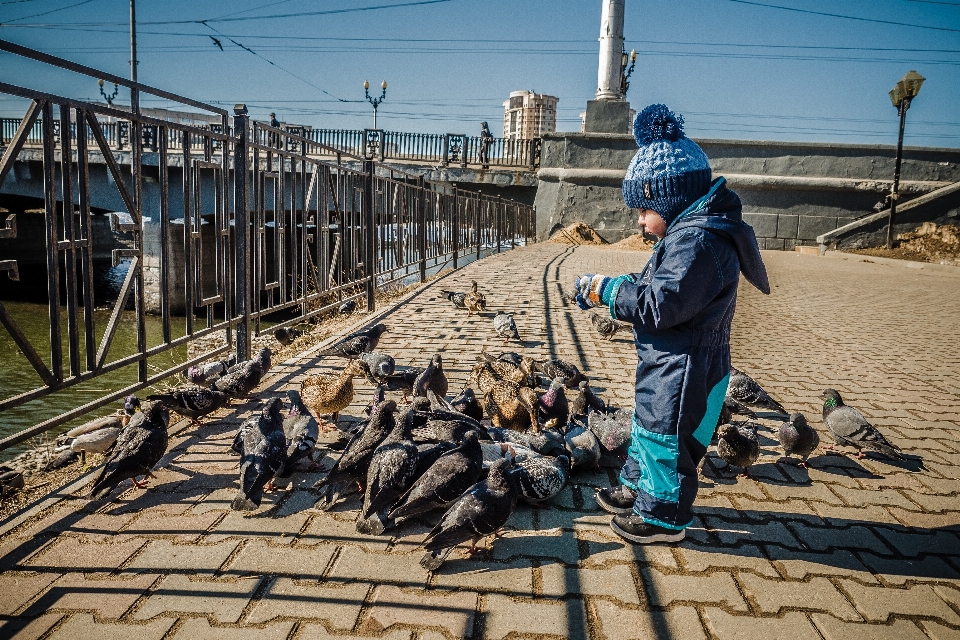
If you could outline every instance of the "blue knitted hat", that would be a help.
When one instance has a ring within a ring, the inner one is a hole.
[[[628,168],[622,187],[625,203],[631,208],[655,210],[669,224],[680,213],[708,192],[712,177],[708,159],[701,148],[683,134],[683,117],[675,114],[662,104],[653,104],[638,113],[634,122],[634,135],[639,148]]]

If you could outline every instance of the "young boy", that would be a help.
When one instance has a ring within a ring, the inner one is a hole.
[[[602,305],[616,319],[632,323],[638,358],[632,440],[618,486],[597,492],[599,506],[615,515],[610,525],[618,535],[634,543],[679,542],[692,519],[692,507],[698,488],[698,466],[713,436],[727,387],[730,368],[729,332],[734,313],[740,272],[764,294],[769,294],[768,280],[752,227],[742,222],[740,197],[727,188],[724,177],[712,181],[708,159],[700,147],[682,133],[683,119],[659,104],[645,108],[634,121],[634,134],[640,148],[630,164],[622,186],[626,205],[640,210],[639,224],[660,239],[642,273],[611,278],[590,273],[576,278],[577,304],[584,309]]]

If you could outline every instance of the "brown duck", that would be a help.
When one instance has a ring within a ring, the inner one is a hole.
[[[515,382],[505,380],[501,380],[493,383],[485,395],[485,409],[495,427],[523,431],[532,427],[535,431],[539,430],[537,418],[537,407],[538,397],[535,391],[528,387],[524,387]]]
[[[464,305],[468,311],[468,316],[486,310],[486,300],[484,295],[478,291],[478,285],[476,281],[472,281],[472,289],[464,297]]]
[[[508,380],[524,386],[533,386],[532,374],[534,361],[524,356],[519,367],[509,362],[498,360],[487,354],[480,354],[485,360],[475,365],[470,374],[470,387],[484,393],[490,389],[495,382],[502,380]]]
[[[362,365],[359,360],[351,360],[339,374],[321,373],[306,377],[301,383],[300,394],[305,405],[318,417],[321,431],[329,431],[324,426],[322,414],[332,414],[332,420],[336,423],[340,412],[352,402],[355,393],[353,381],[353,377],[361,377],[365,374]]]

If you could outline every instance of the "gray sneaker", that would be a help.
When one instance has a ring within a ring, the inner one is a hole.
[[[633,506],[637,497],[637,493],[624,485],[619,485],[616,487],[599,490],[596,495],[596,499],[599,506],[607,512],[617,515],[629,515],[633,513]]]
[[[669,529],[645,522],[641,517],[632,515],[616,515],[611,521],[610,527],[621,537],[636,544],[665,543],[674,543],[683,540],[685,536],[685,530]]]

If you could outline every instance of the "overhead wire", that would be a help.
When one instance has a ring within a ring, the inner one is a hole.
[[[917,24],[886,20],[830,13],[792,7],[789,7],[758,2],[751,0],[727,0],[728,2],[783,10],[801,13],[866,22],[925,29],[960,33],[960,29],[954,28]]]

